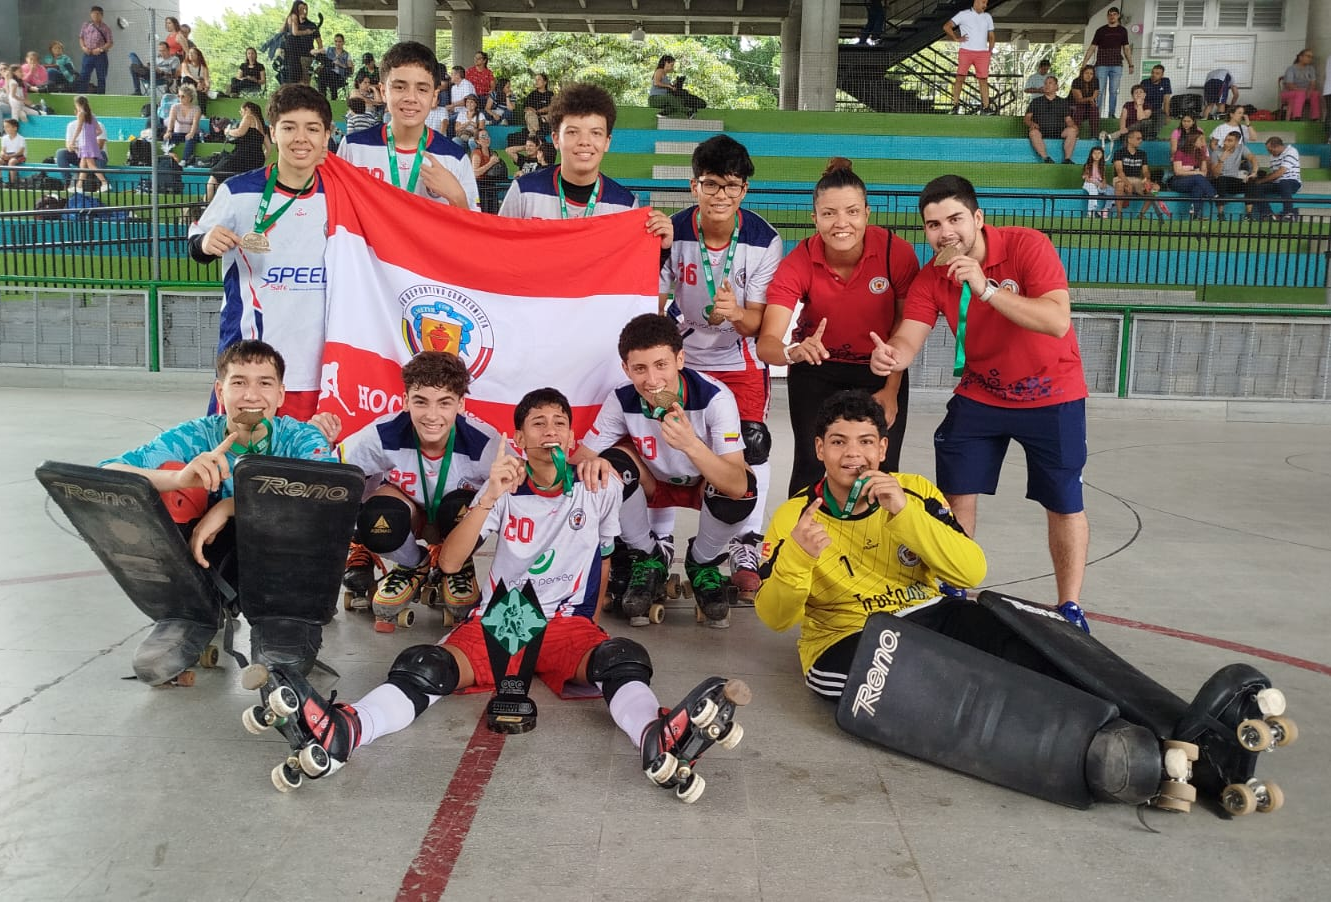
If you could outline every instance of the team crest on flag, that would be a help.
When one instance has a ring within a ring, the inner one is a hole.
[[[488,366],[494,352],[493,330],[485,311],[472,299],[446,286],[425,284],[411,287],[399,297],[402,308],[402,336],[412,355],[425,350],[453,353],[464,361],[472,378],[478,378]]]

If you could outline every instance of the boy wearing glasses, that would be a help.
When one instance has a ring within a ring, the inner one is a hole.
[[[660,284],[662,311],[676,320],[683,337],[686,365],[724,383],[735,397],[740,414],[745,460],[756,476],[758,503],[741,526],[729,549],[731,579],[741,599],[750,603],[759,586],[758,552],[762,539],[763,504],[770,479],[769,451],[771,442],[765,423],[770,401],[770,384],[767,367],[758,359],[755,342],[762,321],[767,289],[782,255],[783,243],[775,229],[757,214],[740,208],[755,167],[744,145],[725,135],[717,135],[700,144],[693,153],[691,190],[698,203],[672,216],[673,236],[670,259],[662,266]],[[673,528],[673,509],[653,511],[653,533],[670,545]]]

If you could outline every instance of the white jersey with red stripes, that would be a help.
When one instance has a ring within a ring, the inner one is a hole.
[[[392,183],[388,170],[387,127],[380,126],[353,133],[344,137],[338,148],[337,155],[381,180]],[[469,154],[456,142],[437,132],[429,129],[425,152],[438,164],[442,165],[458,179],[468,200],[468,207],[474,211],[479,211],[479,192]],[[415,160],[416,148],[405,148],[398,144],[395,155],[398,171],[398,184],[404,188],[408,185]],[[414,193],[447,204],[446,198],[433,196],[428,193],[423,175],[419,175]]]
[[[422,508],[427,507],[426,491],[433,498],[445,462],[442,455],[434,458],[418,453],[416,435],[407,411],[383,417],[361,429],[338,445],[338,455],[341,462],[356,465],[367,475],[367,492],[386,482],[395,486]],[[448,461],[443,494],[458,489],[476,491],[488,480],[490,468],[497,456],[501,437],[488,424],[463,413],[453,423],[453,448]]]

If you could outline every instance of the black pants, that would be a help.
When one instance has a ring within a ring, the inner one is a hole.
[[[789,485],[789,496],[820,479],[825,470],[814,451],[815,425],[819,408],[827,398],[839,391],[847,389],[861,389],[871,394],[882,389],[887,378],[873,374],[867,364],[827,362],[819,366],[808,364],[795,364],[789,367],[786,380],[789,400],[789,412],[794,443],[794,458]],[[900,471],[901,446],[907,422],[909,391],[908,373],[903,372],[897,397],[898,411],[896,419],[889,429],[887,456],[882,468],[890,472]]]

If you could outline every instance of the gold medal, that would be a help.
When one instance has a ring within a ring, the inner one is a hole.
[[[649,400],[654,407],[664,411],[668,410],[680,401],[680,396],[675,392],[667,389],[663,389],[651,393]]]
[[[249,232],[242,236],[240,244],[243,249],[251,253],[264,254],[271,252],[271,245],[267,236],[259,232]]]
[[[719,325],[726,320],[723,314],[722,314],[713,307],[707,318],[708,324],[714,326]]]
[[[934,259],[934,265],[939,266],[947,266],[955,259],[963,255],[959,248],[954,245],[947,245],[938,250]]]

